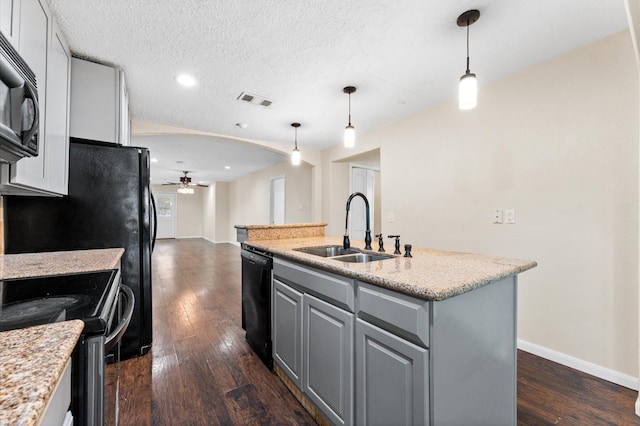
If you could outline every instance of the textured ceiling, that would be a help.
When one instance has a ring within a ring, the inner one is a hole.
[[[299,146],[320,149],[340,143],[347,116],[347,96],[341,92],[344,86],[353,85],[359,89],[352,96],[352,120],[358,132],[364,132],[456,96],[458,79],[465,69],[465,30],[455,25],[458,14],[473,7],[481,10],[481,19],[470,28],[471,68],[478,76],[480,86],[537,63],[562,54],[627,28],[624,0],[319,0],[223,0],[138,0],[48,0],[75,55],[117,65],[126,72],[132,118],[253,140],[292,144],[291,121],[302,122]],[[268,108],[247,104],[236,100],[242,91],[274,101]],[[182,72],[193,74],[199,84],[186,90],[176,84],[173,77]],[[238,122],[248,123],[244,130],[234,125]]]
[[[167,182],[178,182],[184,171],[188,171],[193,183],[208,184],[215,181],[228,182],[233,181],[241,177],[289,159],[285,156],[269,150],[259,148],[247,143],[195,135],[171,135],[155,136],[133,136],[131,142],[133,146],[145,146],[150,149],[152,160],[151,171],[153,184],[162,184]]]

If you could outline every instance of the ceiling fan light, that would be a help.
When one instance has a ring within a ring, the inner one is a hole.
[[[178,193],[183,194],[194,194],[194,189],[191,187],[179,187],[177,190]]]
[[[476,75],[468,71],[460,78],[459,87],[459,110],[467,110],[475,108],[477,105],[477,82]]]
[[[354,126],[350,125],[345,126],[344,139],[344,147],[347,148],[353,148],[355,145],[355,130]]]
[[[291,157],[291,164],[295,166],[296,166],[300,165],[301,161],[301,154],[299,150],[300,149],[295,148],[292,152]]]

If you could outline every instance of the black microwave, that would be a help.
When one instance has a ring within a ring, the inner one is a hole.
[[[39,111],[37,89],[35,74],[0,31],[0,162],[12,163],[24,157],[38,156],[38,141]]]

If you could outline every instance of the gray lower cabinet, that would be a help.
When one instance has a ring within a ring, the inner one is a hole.
[[[274,258],[273,327],[274,360],[302,392],[333,425],[363,425],[512,426],[516,424],[516,343],[517,293],[515,276],[506,277],[483,287],[440,301],[430,301],[281,259]]]
[[[273,324],[272,335],[274,360],[282,369],[298,388],[302,389],[302,302],[303,294],[274,278],[273,303]]]
[[[316,405],[333,424],[347,425],[352,424],[353,410],[353,331],[354,315],[308,294],[304,294],[303,301],[303,330],[305,366],[303,385],[303,391]]]
[[[322,414],[332,425],[354,425],[354,328],[355,316],[353,312],[355,301],[354,280],[277,258],[274,259],[273,298],[273,349],[274,361],[303,394]]]
[[[356,341],[355,373],[356,381],[356,424],[361,425],[429,425],[429,419],[429,375],[428,350],[357,318],[355,331]]]

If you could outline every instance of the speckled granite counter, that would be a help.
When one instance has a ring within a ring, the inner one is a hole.
[[[237,229],[237,238],[238,242],[243,242],[248,239],[253,241],[262,240],[284,239],[291,238],[298,238],[321,237],[325,235],[325,228],[328,223],[300,223],[296,224],[266,225],[237,225],[233,226]]]
[[[76,320],[4,332],[0,333],[0,425],[36,425],[43,413],[84,326],[83,322]]]
[[[24,254],[9,254],[0,256],[0,279],[24,278],[30,277],[100,271],[118,268],[120,260],[124,252],[122,248],[108,249],[83,250]]]
[[[349,263],[330,258],[326,258],[293,250],[296,248],[342,244],[342,239],[333,237],[316,237],[312,238],[299,238],[264,240],[250,240],[245,243],[287,259],[380,286],[428,300],[442,300],[469,291],[505,277],[523,272],[536,266],[536,262],[508,258],[414,247],[412,251],[413,258],[405,258],[399,255],[395,258],[365,263]],[[364,248],[364,242],[354,240],[350,245],[355,248]]]

